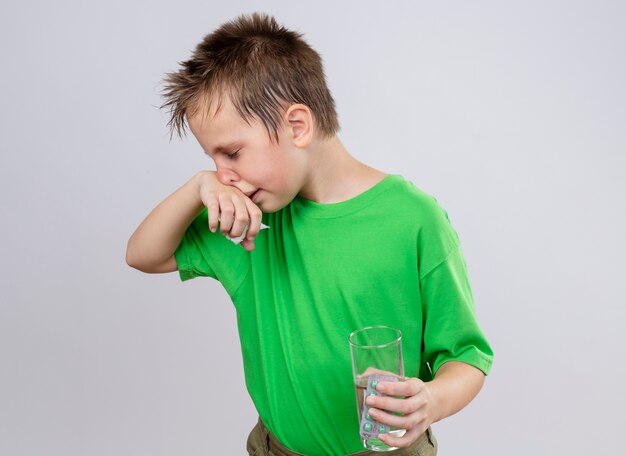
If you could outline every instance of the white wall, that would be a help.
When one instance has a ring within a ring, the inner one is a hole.
[[[3,106],[0,128],[0,239],[3,256],[0,274],[0,455],[174,455],[245,454],[245,438],[257,418],[244,386],[234,310],[220,284],[209,279],[180,283],[176,275],[147,276],[125,266],[126,240],[150,209],[198,171],[211,165],[193,139],[169,142],[166,113],[158,111],[160,79],[186,57],[205,34],[241,13],[263,9],[298,31],[322,54],[342,124],[341,139],[355,157],[388,172],[401,173],[438,198],[459,233],[469,269],[479,318],[496,352],[495,366],[480,396],[461,413],[434,426],[442,455],[617,454],[626,400],[623,392],[626,308],[624,295],[626,134],[626,4],[606,1],[414,2],[161,1],[39,2],[3,2],[0,8],[1,83]]]

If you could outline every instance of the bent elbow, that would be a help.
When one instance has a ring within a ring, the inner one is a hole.
[[[145,272],[142,267],[141,263],[138,258],[132,247],[131,240],[129,240],[127,247],[125,258],[127,265],[131,267],[140,271]]]
[[[125,258],[127,265],[137,270],[148,274],[173,272],[178,269],[174,255],[171,255],[167,260],[153,261],[139,255],[131,249],[128,249],[126,253],[126,258]]]
[[[131,251],[127,249],[125,259],[127,265],[135,269],[141,270],[138,264],[135,259],[130,252]]]

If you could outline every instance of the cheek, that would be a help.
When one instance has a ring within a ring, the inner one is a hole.
[[[258,178],[267,184],[280,189],[284,191],[289,186],[290,176],[289,168],[286,164],[277,160],[273,160],[264,164],[264,166],[258,168]]]

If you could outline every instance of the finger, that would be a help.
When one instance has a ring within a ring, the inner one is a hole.
[[[250,199],[246,200],[246,204],[250,218],[249,226],[246,238],[251,241],[257,236],[261,228],[262,216],[262,212]]]
[[[233,203],[230,195],[219,193],[220,217],[220,232],[223,234],[228,234],[231,230],[234,220],[234,214],[235,212]]]
[[[200,196],[203,203],[207,208],[208,212],[208,224],[210,231],[214,232],[217,230],[219,213],[220,209],[218,197],[215,191],[207,191],[201,188],[201,192]]]
[[[370,408],[367,413],[375,420],[381,423],[401,429],[409,429],[415,426],[419,419],[423,418],[419,412],[404,416],[395,415],[376,408]]]
[[[426,407],[422,407],[412,413],[407,415],[400,415],[383,410],[372,408],[368,410],[370,417],[384,424],[400,429],[411,429],[423,423],[425,423],[428,417],[427,414]]]
[[[234,208],[234,219],[233,224],[228,234],[232,237],[237,237],[241,235],[246,227],[250,221],[247,207],[243,200],[239,196],[235,195],[231,200]]]
[[[409,378],[404,381],[394,382],[378,382],[376,390],[391,396],[402,396],[407,397],[417,395],[424,387],[424,382],[416,378]]]
[[[401,437],[394,437],[389,434],[379,434],[378,438],[383,441],[386,445],[399,448],[405,448],[411,446],[419,437],[425,430],[424,426],[422,425],[416,427],[409,430]]]
[[[241,246],[243,246],[245,250],[249,251],[250,253],[255,247],[254,242],[250,240],[245,239],[241,242]]]
[[[368,396],[366,399],[366,405],[382,410],[386,410],[392,412],[398,412],[406,415],[414,412],[423,405],[423,401],[418,397],[413,396],[406,398],[401,398],[378,396]]]

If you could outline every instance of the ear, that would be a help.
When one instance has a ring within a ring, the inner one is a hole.
[[[284,115],[285,125],[288,134],[297,147],[305,147],[309,145],[313,138],[314,128],[313,117],[309,108],[303,104],[292,104],[287,110]]]

